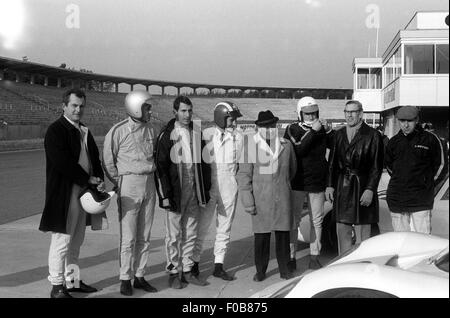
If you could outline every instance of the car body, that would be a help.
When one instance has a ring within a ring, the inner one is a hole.
[[[436,236],[413,232],[390,232],[375,236],[358,244],[325,267],[290,280],[273,285],[252,296],[254,298],[337,298],[354,297],[371,298],[390,297],[413,298],[449,298],[449,276],[448,272],[449,252],[449,243],[448,239]]]
[[[449,239],[449,179],[448,174],[437,188],[436,186],[434,205],[432,212],[431,224],[432,228],[432,234]],[[381,233],[384,233],[393,231],[392,222],[389,209],[386,200],[386,191],[390,178],[388,173],[384,172],[381,177],[378,189],[379,203],[379,228]],[[332,204],[326,200],[324,207],[323,236],[322,245],[336,249],[336,240],[337,242],[335,224],[331,219]],[[304,242],[309,242],[310,230],[310,220],[306,204],[301,214],[302,218],[298,230],[298,240]]]

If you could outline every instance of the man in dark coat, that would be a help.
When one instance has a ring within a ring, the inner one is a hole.
[[[294,147],[297,161],[297,171],[294,178],[291,182],[292,191],[291,196],[291,206],[293,210],[295,229],[291,232],[290,245],[291,259],[289,263],[292,269],[296,269],[296,260],[295,256],[297,248],[298,232],[298,227],[302,217],[303,205],[306,198],[308,205],[308,211],[310,219],[310,256],[309,269],[317,269],[323,266],[319,263],[319,257],[321,249],[322,225],[324,214],[324,207],[327,169],[328,165],[326,157],[327,148],[331,150],[331,143],[334,132],[325,120],[319,118],[319,107],[315,99],[309,96],[305,96],[298,101],[297,107],[298,121],[290,125],[286,129],[284,138],[290,140]]]
[[[360,225],[360,233],[361,241],[370,237],[371,224],[379,222],[379,210],[377,190],[383,167],[383,144],[381,134],[363,122],[363,111],[362,104],[358,101],[352,100],[346,103],[344,112],[347,125],[335,133],[329,161],[329,170],[326,193],[326,198],[333,203],[333,214],[336,218],[339,252],[341,254],[352,247],[352,225]]]
[[[447,161],[443,146],[439,138],[434,133],[424,130],[419,124],[419,110],[413,106],[404,106],[399,109],[396,116],[400,124],[400,131],[389,141],[386,151],[386,166],[391,177],[387,190],[387,203],[391,212],[392,224],[395,231],[414,231],[431,234],[431,212],[434,201],[434,189],[447,172]]]
[[[211,172],[210,165],[203,160],[202,151],[205,145],[201,135],[201,127],[192,121],[193,104],[187,96],[178,96],[173,103],[173,111],[175,116],[162,130],[157,139],[155,157],[157,168],[156,172],[157,192],[159,199],[159,206],[167,210],[166,219],[166,235],[165,242],[167,261],[166,270],[169,274],[169,287],[176,289],[186,288],[186,283],[202,286],[207,284],[199,278],[198,269],[193,260],[193,256],[197,234],[200,206],[205,206],[209,200],[209,191],[211,187]],[[179,267],[183,269],[179,274]]]
[[[80,247],[83,243],[86,225],[91,224],[91,219],[81,207],[78,197],[81,191],[89,185],[97,185],[97,190],[104,191],[104,185],[103,180],[104,176],[99,158],[99,152],[92,135],[84,125],[80,122],[86,102],[86,97],[83,91],[76,89],[70,89],[63,94],[63,115],[56,121],[50,125],[46,133],[44,142],[46,157],[46,194],[45,205],[39,228],[43,232],[52,231],[49,255],[49,274],[48,278],[53,287],[50,296],[54,298],[72,298],[68,291],[94,293],[96,289],[83,283],[79,278],[78,259]],[[72,278],[75,284],[67,289],[64,283],[72,284]],[[102,215],[95,215],[95,217],[102,217]]]

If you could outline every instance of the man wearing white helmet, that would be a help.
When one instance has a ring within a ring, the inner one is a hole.
[[[155,165],[153,155],[155,133],[153,128],[149,123],[151,115],[151,95],[145,91],[131,91],[125,98],[125,107],[128,118],[113,126],[105,137],[103,151],[103,162],[106,175],[117,188],[118,194],[118,207],[120,228],[119,263],[120,268],[121,294],[131,296],[133,292],[131,282],[134,274],[133,288],[142,289],[148,292],[157,292],[157,290],[144,279],[145,269],[149,254],[150,244],[150,237],[154,214],[156,194],[154,178]]]
[[[229,281],[235,279],[223,269],[223,264],[230,240],[231,228],[236,208],[238,189],[236,178],[239,158],[243,147],[243,137],[241,131],[236,128],[236,119],[242,116],[238,108],[231,102],[224,101],[217,104],[214,109],[214,120],[215,126],[208,131],[213,135],[211,141],[208,145],[210,150],[211,172],[211,179],[210,200],[204,209],[202,207],[198,228],[197,240],[195,245],[193,259],[195,263],[192,272],[199,276],[199,271],[198,267],[204,242],[214,216],[217,210],[215,246],[214,244],[215,265],[213,276]]]
[[[326,121],[319,118],[319,108],[317,103],[314,98],[308,96],[300,99],[297,105],[298,122],[294,123],[287,127],[284,138],[290,140],[294,146],[296,152],[297,162],[297,171],[295,177],[291,183],[292,188],[291,203],[295,220],[295,229],[291,233],[291,255],[290,266],[292,270],[296,269],[296,261],[295,257],[297,238],[297,231],[301,216],[304,201],[307,197],[310,218],[311,222],[310,241],[310,256],[309,269],[316,269],[321,267],[318,257],[320,255],[321,245],[322,225],[324,210],[327,165],[326,156],[326,152],[327,148],[331,148],[331,143],[333,131]]]

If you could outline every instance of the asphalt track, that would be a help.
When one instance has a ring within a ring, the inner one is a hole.
[[[0,153],[0,198],[1,202],[0,225],[0,297],[32,297],[45,298],[49,296],[50,285],[47,280],[48,270],[47,263],[50,234],[39,232],[38,227],[43,206],[45,190],[45,159],[43,150],[20,152]],[[145,278],[160,291],[155,294],[147,294],[141,291],[135,291],[133,297],[144,298],[235,298],[248,297],[268,286],[282,281],[279,276],[277,263],[275,258],[274,237],[271,242],[271,256],[266,279],[262,282],[254,282],[252,278],[255,272],[253,257],[253,236],[250,216],[244,212],[239,201],[232,229],[230,246],[225,262],[226,269],[237,278],[233,281],[226,282],[211,275],[214,266],[213,245],[215,232],[213,223],[206,240],[205,247],[200,265],[201,277],[209,283],[206,287],[189,286],[181,290],[169,289],[167,275],[164,271],[166,263],[164,244],[165,231],[164,220],[165,212],[157,206],[151,233],[151,249]],[[109,226],[108,230],[94,231],[87,227],[85,242],[81,248],[80,261],[82,280],[96,287],[100,290],[90,295],[74,294],[75,297],[125,297],[119,294],[118,261],[118,248],[119,235],[117,206],[114,201],[107,211]],[[307,269],[309,258],[309,246],[303,243],[298,247],[296,276],[303,274]],[[324,253],[320,258],[325,265],[335,255]]]
[[[45,194],[45,155],[44,150],[35,150],[31,151],[25,151],[0,153],[0,224],[42,212]]]

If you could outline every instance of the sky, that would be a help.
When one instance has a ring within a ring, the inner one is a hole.
[[[399,30],[404,28],[416,11],[448,11],[448,0],[114,0],[0,0],[0,56],[21,59],[26,55],[29,61],[57,66],[64,62],[69,67],[89,69],[97,73],[138,78],[213,84],[288,87],[352,88],[352,62],[354,57],[375,57],[376,30],[370,22],[379,21],[379,42],[378,57],[382,54]]]

